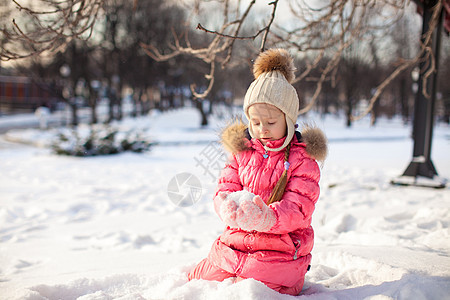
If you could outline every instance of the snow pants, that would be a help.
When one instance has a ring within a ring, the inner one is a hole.
[[[215,281],[222,281],[228,278],[232,277],[236,277],[236,280],[239,281],[247,278],[238,277],[234,274],[228,272],[212,265],[205,257],[188,275],[189,281],[193,279],[201,279]],[[303,277],[298,283],[291,287],[282,286],[268,282],[262,282],[267,286],[272,289],[280,293],[284,294],[295,295],[293,296],[299,295],[302,289],[304,282]]]

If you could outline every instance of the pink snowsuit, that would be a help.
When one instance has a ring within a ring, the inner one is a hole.
[[[269,207],[275,212],[277,221],[267,232],[245,231],[241,229],[227,227],[223,233],[215,241],[207,258],[198,264],[189,274],[189,279],[223,280],[229,277],[237,277],[241,279],[252,278],[262,282],[271,288],[285,294],[298,295],[302,289],[305,275],[310,265],[314,234],[311,225],[311,219],[319,193],[319,185],[320,171],[317,163],[308,153],[306,144],[301,141],[301,136],[298,131],[293,137],[289,158],[288,181],[281,201],[270,204]],[[218,184],[216,195],[220,192],[232,192],[246,190],[260,196],[266,204],[273,189],[284,170],[284,149],[277,152],[266,152],[259,140],[254,139],[244,141],[248,149],[232,155],[222,172]],[[281,146],[285,139],[266,143],[268,147],[275,148]],[[218,214],[221,203],[220,197],[215,197],[215,209]]]

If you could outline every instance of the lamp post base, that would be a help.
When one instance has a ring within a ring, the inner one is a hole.
[[[445,178],[440,177],[436,175],[431,178],[423,176],[414,176],[402,175],[402,176],[395,178],[391,180],[391,184],[401,186],[412,186],[432,188],[440,189],[441,188],[445,188],[448,182],[449,181]]]

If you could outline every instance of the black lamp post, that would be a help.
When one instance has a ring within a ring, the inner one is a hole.
[[[439,63],[439,52],[440,48],[443,19],[443,9],[440,13],[439,22],[432,38],[432,49],[435,60],[435,70],[431,76],[427,78],[426,84],[423,84],[424,75],[431,67],[431,63],[424,52],[420,60],[419,70],[418,87],[416,95],[414,108],[413,133],[414,144],[412,160],[402,176],[393,180],[392,183],[402,185],[418,185],[439,188],[445,187],[447,180],[439,177],[431,159],[431,152],[436,94],[437,80],[437,74]],[[423,25],[422,29],[421,44],[425,43],[425,34],[429,31],[429,26],[436,0],[430,1],[416,1],[417,5],[422,5],[423,11]]]

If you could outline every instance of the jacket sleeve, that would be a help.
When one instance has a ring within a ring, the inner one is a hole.
[[[222,202],[219,196],[218,198],[217,196],[219,192],[227,192],[231,193],[237,191],[239,191],[243,189],[239,176],[238,171],[239,168],[236,156],[232,155],[222,171],[220,177],[218,181],[218,185],[214,197],[214,206],[216,213],[220,216],[219,210]]]
[[[303,157],[301,162],[292,172],[285,189],[285,192],[281,201],[273,203],[269,206],[275,211],[277,221],[273,227],[267,232],[271,233],[282,234],[294,231],[298,229],[310,227],[311,221],[311,217],[320,193],[319,183],[320,175],[320,170],[316,161]]]

